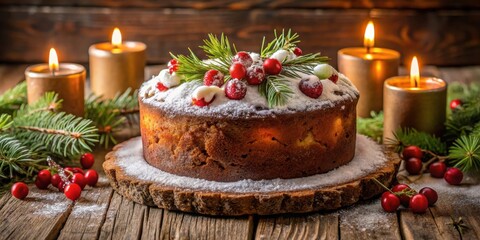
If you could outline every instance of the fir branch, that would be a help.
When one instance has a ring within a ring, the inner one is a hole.
[[[13,123],[12,117],[8,114],[1,114],[0,117],[0,132],[2,132],[6,131],[11,128],[11,127]]]
[[[190,56],[180,55],[176,56],[170,53],[173,58],[177,60],[179,64],[178,67],[177,74],[181,75],[183,79],[182,80],[187,82],[189,81],[202,79],[205,73],[206,72],[211,69],[208,64],[205,63],[195,55],[189,47]]]
[[[394,133],[394,139],[387,139],[385,144],[394,146],[398,152],[402,151],[404,147],[414,145],[426,150],[430,151],[438,155],[445,155],[447,151],[447,147],[445,143],[439,138],[424,132],[420,132],[414,129],[404,128],[406,129],[400,129]]]
[[[480,123],[480,94],[475,96],[471,96],[464,100],[461,108],[457,110],[449,116],[445,125],[447,130],[446,136],[447,142],[453,142],[457,138],[463,135],[469,135],[474,129],[475,124]]]
[[[285,76],[281,75],[269,75],[262,83],[258,88],[260,94],[266,98],[269,106],[271,108],[275,106],[280,106],[285,104],[292,95],[293,93],[292,89],[290,88],[289,81]]]
[[[308,75],[313,73],[313,68],[320,63],[326,63],[329,59],[328,57],[322,56],[318,52],[313,54],[306,54],[293,59],[287,61],[282,64],[282,74],[288,77],[293,78],[297,78],[301,77],[299,73],[307,74]]]
[[[15,117],[24,117],[29,116],[35,113],[44,111],[51,112],[59,111],[62,107],[62,104],[63,100],[59,98],[57,93],[53,92],[48,92],[34,103],[32,104],[25,104],[20,107],[18,111],[15,112]]]
[[[215,35],[209,33],[208,38],[204,40],[204,45],[200,47],[210,59],[215,59],[221,67],[222,70],[227,70],[230,66],[232,61],[233,53],[228,38],[222,33],[220,39]]]
[[[448,162],[454,164],[454,166],[460,169],[465,172],[472,171],[477,170],[475,171],[480,171],[480,137],[472,135],[466,136],[465,135],[457,139],[450,148],[449,153],[449,158]]]
[[[376,113],[372,111],[371,114],[371,118],[357,118],[357,133],[365,135],[373,139],[379,143],[383,142],[382,141],[383,135],[383,123],[384,117],[383,112]]]
[[[27,103],[27,97],[26,82],[24,81],[12,88],[6,91],[1,95],[0,96],[0,113],[4,113],[11,114],[16,110],[23,104]]]
[[[62,112],[58,113],[52,113],[53,112],[37,112],[32,114],[27,117],[15,117],[13,125],[15,129],[15,133],[18,138],[23,141],[33,143],[41,143],[49,151],[55,154],[71,159],[75,158],[81,154],[92,151],[92,147],[98,140],[98,135],[97,130],[90,120],[77,117],[73,115]]]
[[[126,121],[131,125],[138,122],[138,92],[136,91],[131,94],[131,89],[127,89],[123,94],[117,94],[112,100],[103,100],[93,94],[89,96],[86,101],[86,105],[85,118],[92,120],[97,127],[100,135],[98,142],[106,148],[111,144],[109,143],[117,144],[114,134],[122,129],[122,127]]]
[[[299,38],[298,40],[299,36],[297,33],[292,33],[291,29],[289,29],[287,33],[285,33],[285,29],[282,29],[282,33],[278,36],[276,29],[274,32],[274,39],[269,43],[265,46],[265,36],[263,39],[260,54],[262,58],[267,58],[277,51],[282,49],[284,50],[293,51],[293,50],[300,41]]]
[[[13,177],[22,175],[26,177],[31,176],[34,171],[44,168],[42,162],[45,159],[36,153],[36,148],[30,148],[17,139],[13,135],[7,134],[0,134],[0,180],[12,180]]]

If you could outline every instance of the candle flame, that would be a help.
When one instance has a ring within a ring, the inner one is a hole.
[[[368,49],[366,50],[369,51],[374,45],[374,35],[375,37],[374,29],[374,25],[372,21],[369,21],[365,30],[364,39],[364,47]]]
[[[419,68],[418,61],[416,56],[414,56],[411,63],[410,76],[411,86],[414,87],[418,87],[420,78]]]
[[[49,54],[49,68],[51,72],[54,72],[59,70],[59,66],[58,57],[56,52],[54,48],[51,48]]]
[[[122,42],[122,38],[120,30],[117,28],[115,28],[112,35],[112,40],[111,42],[114,47],[116,47],[120,46]]]

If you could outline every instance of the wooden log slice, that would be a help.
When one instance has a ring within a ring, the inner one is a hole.
[[[267,215],[287,213],[299,213],[334,210],[351,205],[361,200],[369,199],[385,191],[373,180],[376,179],[388,187],[394,180],[401,161],[397,154],[387,149],[366,151],[383,151],[385,155],[385,161],[367,174],[346,182],[328,186],[322,186],[315,188],[281,191],[282,186],[278,186],[278,190],[263,192],[254,191],[248,192],[242,191],[236,192],[231,190],[225,191],[193,188],[186,183],[182,186],[177,186],[127,173],[121,162],[125,155],[118,155],[119,151],[129,152],[130,156],[136,155],[137,161],[142,161],[141,151],[130,151],[133,142],[142,140],[137,137],[116,146],[106,157],[103,167],[112,187],[120,194],[134,202],[166,209],[210,215],[237,216],[250,214]],[[147,166],[153,171],[159,171],[153,167]],[[175,175],[169,176],[175,178]]]

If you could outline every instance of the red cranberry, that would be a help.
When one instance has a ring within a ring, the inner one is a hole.
[[[435,178],[443,178],[447,169],[446,164],[443,162],[435,162],[431,164],[430,163],[429,169],[430,175]]]
[[[247,68],[251,66],[253,62],[253,60],[250,55],[246,52],[242,51],[240,51],[233,57],[232,62],[235,63],[240,63]]]
[[[450,184],[453,185],[458,185],[462,182],[463,178],[463,173],[457,168],[452,167],[447,170],[444,176],[445,181]]]
[[[266,74],[273,75],[278,75],[282,70],[282,64],[277,59],[273,58],[268,58],[270,59],[266,59],[263,63],[263,67]]]
[[[300,82],[299,83],[299,87],[300,91],[309,97],[312,98],[317,98],[321,96],[323,91],[323,85],[319,79],[315,76],[307,76],[309,77],[302,78]]]
[[[216,86],[220,87],[223,85],[224,81],[224,75],[220,71],[213,69],[211,69],[206,72],[203,79],[204,85],[209,86]]]
[[[424,187],[418,192],[421,194],[422,194],[427,198],[429,206],[433,206],[437,201],[438,200],[438,196],[437,192],[433,189],[429,187]]]
[[[409,207],[412,211],[414,213],[424,213],[427,211],[428,207],[428,201],[427,197],[422,194],[417,194],[411,197],[409,204]]]
[[[400,205],[400,200],[396,195],[389,192],[387,192],[383,198],[381,200],[381,205],[385,212],[395,212],[398,208]]]
[[[231,77],[235,79],[242,79],[245,77],[246,73],[246,69],[244,65],[240,63],[234,63],[230,66],[229,70]]]
[[[422,159],[423,155],[423,153],[421,149],[419,147],[415,146],[409,146],[405,148],[404,149],[402,155],[404,160],[407,160],[411,158],[415,158]]]
[[[422,168],[423,164],[421,160],[417,158],[413,157],[415,158],[411,158],[406,161],[405,162],[405,167],[407,171],[410,175],[417,175],[421,173]]]
[[[404,184],[396,184],[391,190],[396,193],[411,190],[411,189],[408,185]],[[403,195],[398,196],[402,205],[406,207],[408,207],[410,200],[411,197],[405,194],[401,194]]]
[[[232,79],[226,83],[225,90],[225,94],[229,99],[238,100],[243,99],[245,96],[247,91],[247,87],[245,83],[237,79]]]

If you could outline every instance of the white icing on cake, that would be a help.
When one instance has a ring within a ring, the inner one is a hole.
[[[247,92],[245,98],[238,100],[230,100],[223,94],[216,94],[215,100],[207,106],[203,107],[196,106],[192,104],[192,95],[193,91],[204,84],[200,81],[195,81],[187,82],[163,92],[157,90],[156,85],[158,81],[154,78],[146,82],[141,86],[139,94],[141,101],[146,104],[159,108],[172,115],[183,114],[187,115],[221,117],[244,118],[260,118],[280,114],[289,114],[301,111],[309,111],[334,107],[339,101],[352,101],[358,98],[359,94],[357,89],[353,85],[344,75],[339,73],[339,79],[336,84],[327,79],[321,79],[323,86],[323,93],[319,98],[315,99],[309,97],[302,93],[298,86],[301,78],[308,75],[299,73],[300,77],[296,79],[290,78],[288,82],[293,93],[291,97],[285,105],[280,106],[270,109],[265,97],[260,95],[258,90],[258,86],[247,85]],[[152,95],[152,89],[156,89]]]
[[[160,170],[148,164],[143,157],[143,149],[140,137],[134,138],[126,142],[115,154],[117,164],[124,170],[126,175],[132,176],[140,180],[151,181],[165,186],[169,186],[195,190],[203,190],[219,192],[250,193],[260,193],[282,191],[291,191],[317,188],[337,185],[349,182],[372,173],[376,171],[388,161],[384,154],[380,145],[362,135],[357,135],[355,155],[354,159],[349,163],[329,172],[301,178],[285,179],[260,180],[256,181],[248,179],[234,182],[219,182],[175,175]]]

